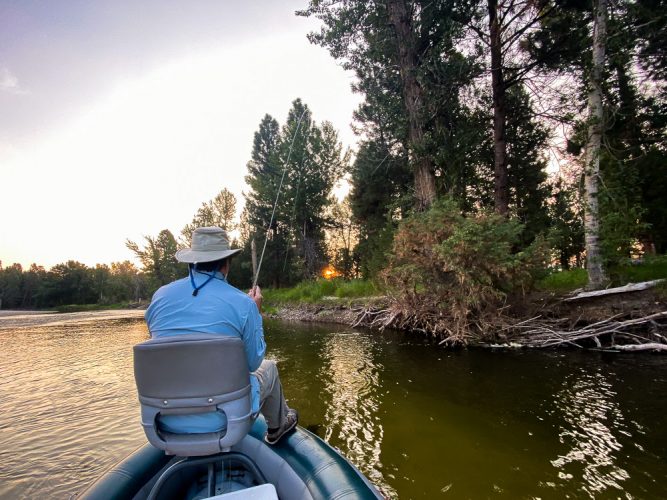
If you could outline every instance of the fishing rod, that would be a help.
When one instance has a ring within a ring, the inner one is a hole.
[[[308,108],[305,107],[298,121],[288,152],[288,156],[284,167],[273,208],[273,209],[269,224],[266,230],[265,240],[253,282],[252,290],[254,290],[257,285],[257,283],[267,244],[268,240],[268,233],[272,225],[274,218],[282,186],[292,152],[296,137],[300,128],[302,120]]]

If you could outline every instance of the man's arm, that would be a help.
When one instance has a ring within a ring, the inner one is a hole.
[[[264,338],[262,318],[259,309],[261,306],[261,291],[258,290],[259,296],[259,305],[253,296],[251,296],[255,305],[250,304],[248,315],[243,331],[243,338],[249,369],[252,373],[259,367],[264,358],[266,347]]]

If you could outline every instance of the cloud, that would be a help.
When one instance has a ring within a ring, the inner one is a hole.
[[[4,91],[13,94],[20,95],[27,94],[30,92],[20,87],[18,79],[8,68],[4,67],[0,69],[0,91]]]

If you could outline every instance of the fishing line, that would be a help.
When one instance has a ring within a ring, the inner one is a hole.
[[[284,179],[292,152],[295,141],[297,135],[303,118],[307,110],[305,107],[298,121],[288,153],[288,155],[282,175],[273,208],[272,214],[266,232],[265,240],[255,276],[253,282],[253,290],[256,286],[268,240],[268,235],[274,219],[276,209]]]
[[[292,238],[292,234],[294,223],[296,216],[296,208],[300,191],[301,180],[302,176],[302,167],[299,171],[299,175],[296,194],[293,209],[293,211],[290,223],[290,230],[288,240],[288,245],[285,253],[285,257],[282,271],[285,272],[288,259],[289,251]]]
[[[296,217],[296,209],[300,192],[300,188],[302,179],[304,162],[305,154],[305,148],[302,152],[302,156],[299,171],[299,175],[297,185],[296,195],[294,201],[292,217],[291,217],[288,236],[288,244],[286,249],[284,262],[282,272],[284,273],[286,269],[290,249],[290,245],[292,242],[294,224]]]

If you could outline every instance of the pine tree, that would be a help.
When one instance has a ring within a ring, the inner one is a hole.
[[[297,98],[293,103],[284,126],[280,129],[277,121],[267,115],[262,121],[255,137],[252,155],[246,179],[250,189],[246,196],[247,219],[251,228],[249,236],[257,241],[260,257],[266,241],[266,249],[261,269],[262,280],[275,287],[317,275],[326,261],[325,230],[330,222],[326,214],[331,191],[346,169],[348,157],[343,151],[336,132],[330,123],[314,124],[309,108]]]

